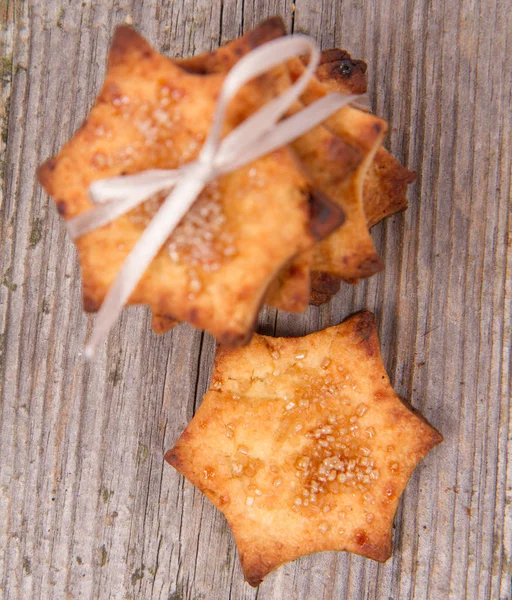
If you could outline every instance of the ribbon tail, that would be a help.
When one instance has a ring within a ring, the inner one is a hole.
[[[352,103],[354,107],[367,112],[372,112],[372,107],[370,97],[367,92],[359,96],[357,100]]]
[[[243,153],[234,156],[229,150],[224,155],[225,149],[222,143],[219,149],[220,163],[229,165],[229,172],[237,169],[287,144],[326,120],[333,113],[358,99],[360,95],[346,95],[333,92],[303,109],[299,112],[277,124],[272,131],[263,136]]]
[[[109,223],[131,210],[155,194],[173,187],[178,179],[178,172],[169,171],[165,172],[155,170],[131,176],[118,177],[94,182],[89,189],[90,198],[97,205],[91,209],[71,219],[67,223],[68,232],[73,240]],[[151,180],[151,176],[157,178]]]
[[[178,180],[182,176],[182,172],[178,169],[173,170],[155,169],[151,169],[143,172],[130,175],[125,175],[104,179],[94,181],[89,188],[89,196],[91,201],[96,204],[107,203],[114,200],[117,201],[133,194],[136,189],[140,193],[145,192],[148,196],[154,193],[155,188],[162,189],[173,186]]]
[[[85,350],[86,357],[91,358],[98,343],[106,336],[152,261],[156,256],[170,234],[182,219],[205,185],[205,180],[201,178],[187,178],[180,181],[166,199],[149,225],[145,230],[124,263],[114,283],[110,289],[100,309],[90,338]]]
[[[67,223],[67,229],[72,240],[79,238],[89,232],[108,224],[124,214],[128,212],[146,200],[148,196],[144,193],[134,195],[132,191],[132,196],[121,200],[113,201],[105,204],[101,204],[71,219]]]

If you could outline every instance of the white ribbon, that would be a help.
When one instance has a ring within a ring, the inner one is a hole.
[[[313,39],[304,35],[293,35],[271,41],[242,58],[226,77],[220,95],[209,134],[196,161],[175,170],[149,170],[138,174],[95,181],[89,188],[89,196],[96,207],[68,221],[69,234],[75,239],[114,220],[159,192],[170,191],[159,209],[128,256],[102,305],[85,352],[88,358],[92,357],[95,346],[105,337],[155,256],[207,184],[219,176],[233,171],[287,144],[322,122],[333,113],[362,96],[331,93],[288,118],[280,120],[294,101],[298,99],[314,74],[320,58],[320,52]],[[309,53],[309,63],[301,76],[282,94],[264,106],[229,133],[224,139],[220,138],[228,103],[245,83],[290,58]]]

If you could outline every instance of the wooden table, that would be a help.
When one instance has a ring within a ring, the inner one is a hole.
[[[507,464],[510,406],[511,284],[507,237],[510,225],[512,13],[506,0],[400,0],[380,2],[373,0],[203,0],[147,1],[0,0],[2,27],[1,171],[0,338],[1,359],[0,504],[0,595],[3,599],[282,600],[383,600],[509,600],[512,553],[511,460]],[[299,335],[327,326],[364,307],[376,311],[386,367],[398,392],[409,399],[446,437],[418,468],[407,489],[396,519],[393,559],[383,565],[340,552],[306,557],[273,573],[257,591],[244,584],[233,540],[223,517],[162,459],[193,415],[206,388],[214,354],[214,340],[184,325],[162,338],[151,333],[145,308],[127,310],[92,364],[84,362],[81,353],[93,320],[81,311],[80,276],[75,251],[53,206],[34,179],[39,162],[53,154],[82,122],[101,83],[114,25],[131,21],[158,48],[174,57],[210,50],[273,14],[281,14],[292,30],[313,34],[324,48],[339,46],[369,62],[369,84],[376,111],[390,122],[389,149],[419,175],[410,192],[410,209],[374,229],[374,240],[387,265],[385,272],[356,287],[345,286],[332,303],[297,317],[265,310],[259,325],[264,332]]]

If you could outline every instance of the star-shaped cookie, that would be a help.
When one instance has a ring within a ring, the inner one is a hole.
[[[153,312],[209,331],[225,344],[238,345],[248,340],[267,289],[276,276],[295,256],[311,247],[316,242],[316,230],[310,214],[318,209],[316,197],[288,148],[284,147],[208,184],[140,281],[129,302],[148,304]],[[48,193],[54,197],[61,215],[68,220],[92,207],[86,191],[94,180],[159,168],[176,168],[196,158],[211,126],[214,109],[225,78],[224,74],[201,75],[187,72],[175,62],[154,51],[146,41],[128,26],[116,30],[110,52],[105,83],[85,123],[54,159],[49,160],[39,169],[39,178]],[[97,311],[123,263],[163,199],[155,197],[141,207],[105,226],[84,235],[76,241],[82,272],[84,306],[87,311]],[[225,124],[225,134],[267,102],[286,84],[272,70],[245,85],[230,105]],[[328,201],[323,194],[320,210],[329,213],[327,220],[335,226],[342,222],[344,214],[331,203],[331,211],[327,209]]]
[[[256,335],[247,347],[233,350],[218,348],[210,388],[195,416],[175,445],[166,455],[166,460],[203,492],[225,516],[234,534],[246,579],[252,585],[258,585],[267,574],[281,564],[307,554],[327,550],[350,551],[378,561],[386,561],[391,555],[393,518],[401,495],[416,465],[442,439],[441,435],[404,403],[393,390],[381,360],[374,316],[362,311],[341,324],[301,338],[275,338]]]

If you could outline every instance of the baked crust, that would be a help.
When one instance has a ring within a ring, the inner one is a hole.
[[[289,264],[294,256],[312,247],[316,240],[316,231],[311,222],[312,203],[316,201],[310,185],[289,149],[284,147],[208,185],[145,273],[129,300],[129,304],[147,304],[155,314],[161,314],[208,331],[224,344],[238,345],[248,342],[267,288],[282,268]],[[87,189],[94,180],[158,168],[175,168],[196,158],[210,127],[219,92],[225,78],[224,74],[199,75],[187,72],[176,63],[155,52],[146,41],[131,28],[124,26],[116,30],[110,52],[105,83],[85,123],[59,153],[39,168],[39,181],[55,200],[62,217],[69,219],[90,209]],[[84,309],[91,312],[98,310],[125,260],[161,202],[156,199],[107,225],[84,235],[76,241],[82,273]],[[244,86],[228,110],[225,129],[226,133],[274,96],[286,82],[280,81],[279,71],[270,71]],[[343,217],[341,211],[333,206],[339,222]]]
[[[393,518],[401,495],[416,465],[443,437],[423,419],[415,415],[393,390],[381,359],[374,315],[362,311],[338,325],[301,338],[275,338],[255,335],[248,347],[232,350],[218,347],[210,388],[195,416],[165,459],[206,495],[225,516],[234,534],[246,579],[252,585],[258,585],[267,574],[281,564],[307,554],[327,550],[345,550],[379,561],[386,561],[391,555]]]

